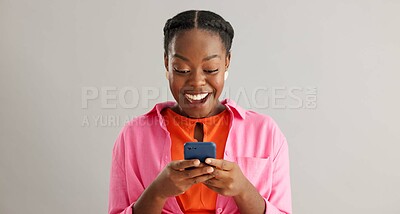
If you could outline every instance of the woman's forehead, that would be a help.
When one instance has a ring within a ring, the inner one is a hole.
[[[216,54],[221,55],[225,50],[224,45],[219,35],[219,34],[205,30],[199,29],[191,29],[178,33],[172,40],[169,47],[171,55],[178,54],[185,56],[186,55],[201,55],[201,57],[211,56]]]

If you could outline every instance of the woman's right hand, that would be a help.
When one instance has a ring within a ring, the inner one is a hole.
[[[157,177],[153,182],[154,187],[156,187],[159,197],[164,198],[175,196],[182,194],[194,184],[206,181],[214,177],[212,173],[214,171],[213,167],[201,163],[197,158],[193,160],[183,160],[173,161],[169,163]],[[193,167],[193,169],[187,169]]]

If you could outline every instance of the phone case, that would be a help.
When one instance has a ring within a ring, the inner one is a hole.
[[[185,160],[194,159],[198,159],[202,162],[204,163],[206,158],[215,158],[216,156],[216,147],[215,143],[211,142],[189,142],[184,144],[184,156]]]

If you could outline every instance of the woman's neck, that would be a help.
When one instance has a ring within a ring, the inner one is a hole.
[[[217,104],[209,114],[202,118],[206,118],[209,117],[214,116],[220,113],[226,109],[225,105],[224,105],[220,102],[217,103]],[[183,111],[181,107],[177,104],[176,104],[169,109],[173,110],[176,113],[183,116],[190,118],[192,118]]]

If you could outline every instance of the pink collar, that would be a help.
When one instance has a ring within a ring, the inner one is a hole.
[[[238,117],[242,119],[245,119],[245,110],[243,109],[239,106],[232,100],[227,98],[227,99],[222,100],[221,103],[226,106],[229,111],[236,117]],[[154,106],[154,108],[144,115],[149,116],[155,113],[162,119],[161,112],[164,108],[172,107],[177,103],[174,101],[168,101],[160,103],[159,103]]]

